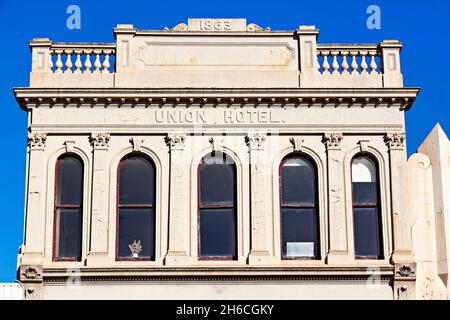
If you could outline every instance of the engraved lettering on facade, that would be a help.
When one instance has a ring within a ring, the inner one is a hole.
[[[281,123],[282,121],[276,116],[280,116],[275,114],[270,110],[250,110],[246,111],[238,110],[224,110],[224,123],[228,124],[241,123],[258,123],[262,124],[267,123]]]
[[[200,19],[200,30],[209,31],[230,31],[232,28],[232,24],[231,20],[225,19]]]
[[[206,111],[176,110],[156,110],[154,118],[157,123],[181,124],[186,123],[206,123]]]

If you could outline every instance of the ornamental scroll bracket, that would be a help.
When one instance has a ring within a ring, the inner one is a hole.
[[[246,26],[247,31],[254,32],[263,31],[267,32],[270,31],[270,27],[263,28],[256,24],[253,23],[251,23]]]

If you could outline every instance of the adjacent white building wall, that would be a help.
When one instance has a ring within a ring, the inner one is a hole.
[[[419,148],[418,152],[411,156],[408,162],[409,211],[411,216],[413,244],[417,265],[417,274],[416,297],[420,299],[447,299],[449,292],[448,274],[450,235],[450,182],[450,141],[438,123]]]
[[[0,300],[20,300],[24,299],[24,291],[22,285],[19,283],[0,283]]]

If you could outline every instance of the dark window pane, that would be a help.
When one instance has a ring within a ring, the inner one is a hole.
[[[235,240],[236,235],[235,216],[234,209],[200,209],[200,255],[203,257],[236,257],[236,244]]]
[[[375,208],[354,208],[354,222],[355,244],[355,252],[356,256],[362,256],[381,257],[381,250],[382,252],[381,244],[379,224],[379,219],[378,210]]]
[[[233,204],[235,195],[235,174],[234,165],[230,164],[209,164],[205,163],[200,168],[200,184],[201,204]]]
[[[353,203],[356,204],[369,204],[376,205],[378,201],[378,196],[377,183],[375,182],[356,182],[352,184],[353,186]]]
[[[81,258],[81,249],[82,241],[81,237],[82,233],[82,218],[81,209],[72,209],[62,208],[57,210],[58,228],[58,244],[57,257],[62,258]]]
[[[302,208],[282,208],[282,252],[284,257],[312,257],[319,258],[318,224],[316,209]]]
[[[297,157],[295,158],[291,158],[285,161],[282,168],[282,204],[307,204],[311,205],[315,203],[316,199],[315,194],[315,170],[312,164],[307,159]]]
[[[129,247],[135,241],[140,241],[143,250],[139,253],[139,257],[154,257],[154,213],[152,208],[121,208],[119,211],[119,226],[118,253],[119,257],[131,257],[132,253]]]
[[[119,173],[119,184],[120,182],[119,190],[119,204],[153,204],[154,200],[154,188],[155,182],[154,169],[151,162],[144,158],[135,156],[126,159],[121,162]]]
[[[83,167],[81,161],[74,157],[64,157],[66,158],[59,159],[57,167],[58,169],[57,176],[58,180],[57,185],[57,205],[81,205],[82,201],[83,181]]]

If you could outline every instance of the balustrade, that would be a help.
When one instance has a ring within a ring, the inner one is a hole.
[[[372,75],[380,73],[380,56],[377,45],[317,45],[318,69],[321,74],[353,74]]]
[[[99,44],[101,45],[89,44],[85,45],[81,44],[53,44],[50,49],[50,56],[49,67],[52,72],[57,74],[68,73],[78,74],[89,73],[95,74],[108,73],[114,73],[114,65],[111,60],[115,58],[115,44]]]

